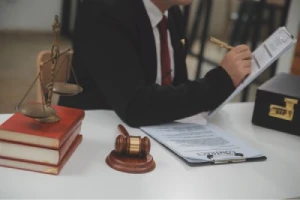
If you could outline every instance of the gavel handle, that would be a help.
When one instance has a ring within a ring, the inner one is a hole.
[[[127,137],[129,137],[129,134],[123,125],[119,124],[118,127],[118,128],[123,135]]]

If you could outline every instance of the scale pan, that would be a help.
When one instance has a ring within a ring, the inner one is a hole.
[[[61,82],[63,83],[57,82],[59,83],[54,83],[53,86],[53,92],[60,95],[66,96],[70,96],[75,95],[83,91],[83,88],[81,86],[74,84],[65,83]]]
[[[51,107],[47,107],[46,105],[39,103],[27,103],[29,104],[20,105],[22,106],[18,107],[18,111],[24,115],[33,118],[43,118],[48,117],[55,114],[55,110]]]

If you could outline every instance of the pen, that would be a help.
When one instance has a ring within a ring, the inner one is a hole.
[[[213,37],[210,37],[210,42],[216,45],[217,45],[222,48],[226,48],[227,50],[231,50],[233,47],[224,42],[221,41]]]

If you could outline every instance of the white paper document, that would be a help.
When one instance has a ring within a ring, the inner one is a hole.
[[[207,121],[205,117],[200,113],[200,114],[195,115],[185,118],[178,120],[176,120],[176,122],[185,123],[192,123],[196,124],[205,125],[207,124]]]
[[[214,159],[222,160],[222,159],[226,160],[235,159],[239,155],[245,158],[254,158],[263,157],[262,153],[248,146],[244,143],[236,138],[232,137],[218,127],[212,124],[202,125],[190,123],[177,123],[173,123],[155,126],[141,127],[141,130],[162,144],[187,161],[191,163],[201,163],[210,162]]]
[[[287,31],[285,27],[280,27],[270,36],[253,52],[252,57],[252,72],[236,89],[218,108],[208,113],[207,114],[206,118],[210,118],[228,102],[231,100],[246,87],[265,70],[284,53],[291,47],[296,43],[296,39]]]

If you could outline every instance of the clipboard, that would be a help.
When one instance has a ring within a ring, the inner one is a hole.
[[[263,161],[268,158],[256,149],[252,148],[242,141],[228,134],[215,125],[210,123],[205,125],[192,124],[188,123],[170,123],[170,124],[154,126],[142,127],[140,128],[143,132],[163,146],[182,160],[187,164],[191,166],[211,165],[228,164]]]
[[[262,156],[253,158],[245,158],[242,153],[238,153],[234,156],[236,157],[233,157],[225,159],[218,159],[218,156],[214,156],[212,155],[207,157],[211,160],[207,162],[196,163],[198,162],[191,162],[185,158],[181,157],[182,160],[186,163],[191,166],[211,165],[229,164],[239,163],[250,162],[256,162],[268,160],[266,156]]]
[[[243,154],[241,153],[236,153],[234,158],[222,159],[218,159],[218,156],[207,156],[210,160],[211,161],[201,162],[191,162],[190,160],[183,157],[179,155],[167,146],[162,143],[155,138],[149,135],[150,139],[151,138],[160,144],[164,147],[170,152],[176,156],[181,160],[188,165],[192,167],[202,166],[215,165],[234,164],[249,162],[259,162],[267,160],[267,156],[264,155],[259,157],[251,158],[245,158]],[[146,135],[147,133],[143,131]]]
[[[267,69],[281,56],[297,43],[297,39],[284,27],[280,27],[273,33],[261,44],[254,50],[252,55],[253,57],[252,64],[251,69],[252,67],[252,73],[248,75],[245,79],[234,91],[224,102],[215,109],[204,114],[205,120],[211,120],[215,115],[223,106],[229,102],[245,88],[249,85],[260,75]]]

